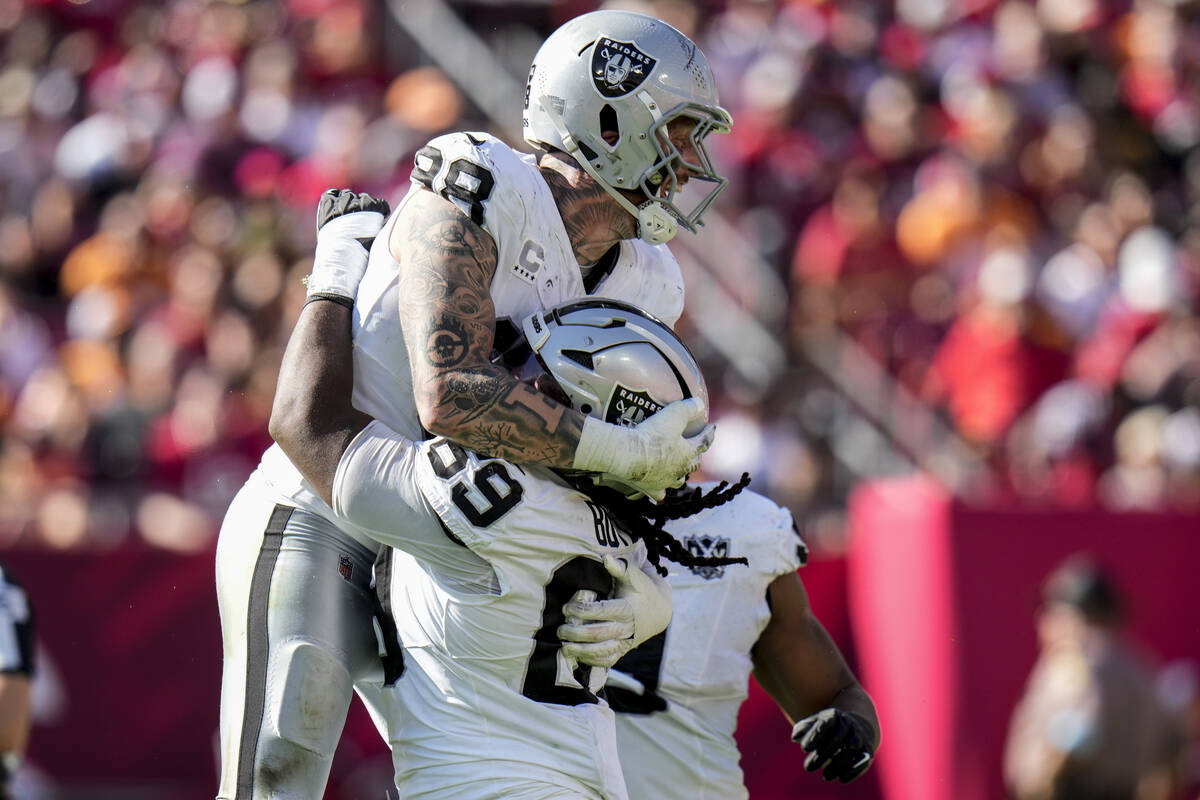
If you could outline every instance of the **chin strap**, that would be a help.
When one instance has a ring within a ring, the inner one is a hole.
[[[548,102],[549,98],[541,98],[540,103],[560,135],[563,149],[572,156],[585,172],[590,176],[628,212],[638,221],[638,237],[649,244],[654,245],[664,244],[672,239],[678,231],[678,222],[675,216],[657,200],[652,197],[637,207],[600,176],[596,168],[584,155],[577,140],[566,128],[560,115],[554,111],[552,103]]]
[[[672,239],[678,231],[678,223],[675,217],[658,201],[651,199],[639,207],[637,212],[639,238],[652,245],[664,244]]]

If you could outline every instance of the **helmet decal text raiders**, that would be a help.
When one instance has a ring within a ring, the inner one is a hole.
[[[631,426],[637,425],[663,408],[665,404],[657,401],[647,391],[638,391],[617,383],[615,385],[603,419],[608,423]]]
[[[622,97],[636,90],[645,80],[653,70],[658,61],[645,53],[632,43],[618,41],[602,36],[595,44],[591,62],[593,81],[598,91],[604,96],[610,98]]]

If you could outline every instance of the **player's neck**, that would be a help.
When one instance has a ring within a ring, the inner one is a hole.
[[[619,240],[636,238],[636,220],[566,154],[558,153],[545,153],[539,159],[539,169],[547,183],[566,228],[576,260],[582,265],[593,264]]]

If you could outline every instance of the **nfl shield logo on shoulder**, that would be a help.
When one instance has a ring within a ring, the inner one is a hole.
[[[353,564],[351,560],[348,556],[343,555],[339,556],[338,570],[340,574],[345,580],[349,581],[352,579],[353,569]]]
[[[689,536],[682,540],[689,552],[696,557],[703,557],[724,558],[729,556],[729,538],[708,536]],[[692,572],[707,580],[717,579],[723,576],[725,570],[723,566],[690,566]]]
[[[624,96],[636,90],[646,79],[657,63],[657,59],[650,57],[632,43],[613,40],[606,37],[600,37],[594,46],[591,66],[594,85],[603,96],[613,98]]]

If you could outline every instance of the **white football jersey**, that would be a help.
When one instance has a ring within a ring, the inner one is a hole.
[[[490,564],[497,578],[492,592],[452,585],[397,551],[392,567],[391,593],[397,631],[405,653],[406,673],[390,690],[385,714],[401,797],[476,800],[504,796],[604,798],[626,798],[618,760],[612,710],[596,696],[606,679],[606,670],[580,667],[563,657],[556,629],[564,622],[562,607],[578,589],[593,589],[601,599],[610,596],[615,584],[601,564],[606,553],[629,559],[634,567],[646,565],[645,549],[607,511],[548,471],[483,458],[441,438],[422,443],[415,471],[416,483],[451,537]]]
[[[566,229],[534,155],[523,154],[485,133],[452,133],[434,139],[416,155],[411,188],[375,240],[366,271],[356,297],[353,321],[354,351],[354,405],[406,437],[418,440],[424,437],[413,398],[410,364],[399,320],[399,263],[392,257],[388,243],[399,213],[413,193],[428,188],[448,199],[492,236],[498,250],[498,264],[490,289],[497,322],[496,347],[506,350],[519,334],[521,320],[530,313],[590,294],[631,302],[673,327],[683,309],[683,287],[679,264],[666,246],[651,246],[637,239],[621,242],[617,259],[584,283]],[[261,470],[266,481],[281,493],[280,500],[337,522],[335,515],[307,484],[276,444],[263,455]],[[361,541],[361,532],[342,524],[343,532]]]
[[[674,798],[725,800],[747,797],[734,736],[739,708],[747,696],[752,665],[751,650],[770,620],[766,589],[778,576],[795,572],[805,559],[805,548],[794,527],[790,513],[761,495],[745,490],[728,503],[670,524],[667,529],[697,556],[747,557],[749,565],[692,568],[668,563],[674,611],[669,628],[623,658],[610,673],[606,695],[617,713],[618,749],[631,800]]]

